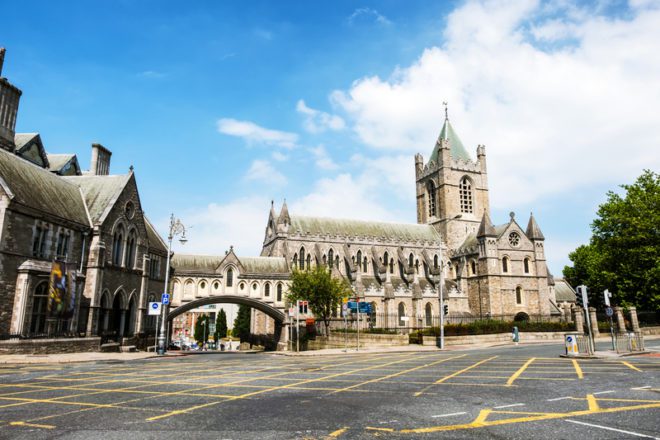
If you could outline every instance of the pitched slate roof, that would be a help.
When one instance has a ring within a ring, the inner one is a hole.
[[[373,237],[385,240],[392,240],[408,242],[417,241],[440,242],[442,237],[432,226],[428,225],[409,224],[367,221],[331,218],[298,216],[291,216],[291,225],[289,232],[296,232],[301,234],[342,236],[343,237]]]
[[[285,258],[281,257],[238,257],[246,272],[246,273],[257,274],[276,274],[274,273],[286,274],[289,272]]]
[[[568,302],[576,302],[576,296],[575,292],[568,282],[562,278],[555,278],[555,297],[557,302],[563,301]]]
[[[478,245],[477,234],[473,233],[467,236],[464,242],[460,245],[458,249],[468,249],[474,247]],[[509,223],[505,223],[507,224],[497,225],[493,227],[494,231],[494,236],[500,237],[505,231],[509,225]]]
[[[155,228],[145,215],[144,218],[145,226],[146,228],[148,241],[150,250],[155,250],[167,254],[167,246],[162,238],[155,229]]]
[[[449,140],[451,158],[467,161],[474,161],[462,143],[460,139],[454,130],[448,119],[445,119],[442,129],[438,138],[438,141],[428,161],[433,161],[437,163],[442,140]]]
[[[0,184],[7,187],[13,202],[62,218],[84,225],[89,226],[89,221],[85,209],[84,203],[78,187],[45,169],[37,166],[32,163],[4,150],[0,150]]]
[[[102,220],[104,213],[114,205],[114,202],[126,185],[131,176],[131,173],[124,175],[111,175],[97,176],[93,175],[77,176],[66,176],[61,178],[79,187],[83,192],[90,216],[94,224]]]
[[[15,151],[19,150],[33,139],[40,135],[37,133],[17,133],[14,135]]]
[[[75,154],[47,154],[49,165],[49,169],[52,171],[59,171],[68,163],[75,157]]]
[[[216,269],[220,264],[224,258],[220,256],[198,255],[181,254],[174,253],[171,263],[177,272],[190,272],[199,273],[214,274]]]

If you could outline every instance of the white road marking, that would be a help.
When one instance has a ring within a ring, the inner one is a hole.
[[[446,414],[438,415],[434,415],[430,417],[434,418],[447,417],[461,415],[467,414],[467,412],[459,412],[455,413]]]
[[[593,393],[593,395],[597,395],[613,393],[616,391],[610,390],[606,391],[598,392]]]
[[[547,401],[556,401],[570,399],[572,398],[569,396],[565,396],[567,397],[562,397],[550,399],[547,399]]]
[[[513,404],[506,405],[494,407],[492,408],[496,409],[500,409],[512,407],[522,406],[526,405],[523,403],[517,403]]]
[[[630,431],[623,430],[600,425],[583,422],[578,421],[574,420],[566,419],[567,422],[598,428],[631,435],[644,438],[658,439],[658,437],[651,436]]]
[[[651,387],[649,384],[648,386],[644,386],[640,387],[631,388],[631,390],[641,390],[651,388]]]

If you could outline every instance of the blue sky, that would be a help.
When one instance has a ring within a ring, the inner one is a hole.
[[[632,181],[646,168],[659,170],[660,115],[660,12],[656,1],[606,2],[469,1],[465,2],[390,1],[266,2],[61,1],[23,2],[1,0],[0,44],[8,49],[3,74],[24,91],[16,131],[39,132],[49,153],[75,152],[86,168],[92,142],[100,142],[113,151],[112,173],[122,173],[135,166],[144,211],[164,231],[170,211],[191,226],[189,243],[179,252],[222,253],[233,243],[239,255],[258,255],[270,204],[286,198],[293,213],[407,222],[415,222],[413,154],[430,155],[443,120],[442,100],[448,100],[451,122],[470,152],[483,143],[487,149],[493,222],[504,223],[512,210],[523,227],[533,210],[547,239],[546,247],[551,271],[559,275],[570,250],[589,239],[589,225],[607,190]]]

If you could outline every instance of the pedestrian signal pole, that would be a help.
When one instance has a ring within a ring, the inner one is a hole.
[[[578,295],[581,296],[585,314],[588,331],[589,345],[590,350],[592,354],[595,352],[595,346],[594,341],[592,335],[592,329],[591,324],[588,307],[588,289],[586,285],[581,285],[577,287]]]

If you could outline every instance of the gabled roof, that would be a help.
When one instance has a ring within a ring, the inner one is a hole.
[[[172,258],[172,265],[178,273],[192,273],[216,275],[218,268],[228,255],[224,256],[194,255],[184,254],[175,254]],[[281,257],[236,257],[239,262],[242,273],[249,274],[287,274],[289,271],[285,258]]]
[[[33,163],[39,166],[47,168],[49,167],[49,161],[41,139],[39,133],[19,133],[14,135],[14,142],[15,146],[14,153]],[[31,147],[35,147],[37,150],[34,156],[35,151],[31,151]]]
[[[112,207],[133,174],[131,173],[124,175],[112,175],[94,176],[90,175],[78,176],[65,176],[61,178],[80,187],[84,195],[91,219],[94,224],[102,223],[105,217],[105,213],[109,211]]]
[[[562,278],[554,278],[555,286],[555,297],[557,302],[563,301],[566,302],[576,302],[576,294],[574,290],[566,280]]]
[[[39,135],[38,133],[17,133],[14,135],[15,151],[21,150],[20,149],[22,148],[29,142]]]
[[[417,241],[441,242],[441,235],[430,225],[408,224],[329,218],[319,217],[291,216],[291,226],[288,233],[295,233],[315,235],[326,235],[348,237],[374,237],[383,240],[392,240],[408,242]]]
[[[473,160],[468,152],[463,145],[460,139],[454,130],[447,117],[446,118],[434,149],[429,159],[431,161],[438,163],[439,157],[439,151],[442,144],[442,140],[448,140],[450,147],[450,154],[452,158],[472,162]]]
[[[172,258],[171,263],[176,272],[189,272],[209,274],[214,274],[217,268],[225,257],[218,256],[200,255],[181,254],[175,253]]]
[[[246,273],[255,274],[276,274],[274,273],[286,274],[289,272],[285,258],[281,257],[238,257]]]
[[[89,226],[89,222],[82,197],[77,186],[54,174],[12,153],[0,149],[0,184],[8,191],[11,201],[82,225]]]
[[[75,154],[53,154],[47,153],[48,162],[50,171],[61,175],[67,170],[71,168],[69,167],[74,167],[74,175],[81,175],[81,171]]]

